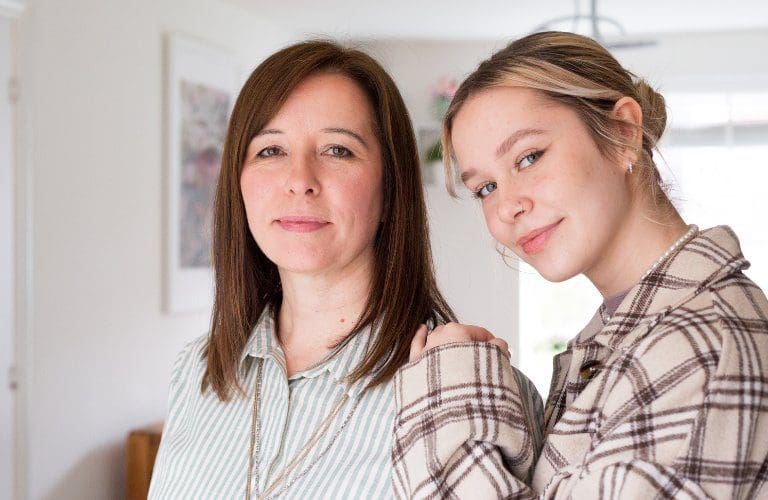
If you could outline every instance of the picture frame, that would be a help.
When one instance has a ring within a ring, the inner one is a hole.
[[[165,198],[163,233],[164,271],[164,312],[179,313],[210,309],[213,303],[214,283],[211,262],[212,206],[227,126],[239,84],[238,71],[234,55],[228,51],[181,34],[167,34],[165,38],[164,68],[165,134],[164,140],[165,154],[164,184]]]

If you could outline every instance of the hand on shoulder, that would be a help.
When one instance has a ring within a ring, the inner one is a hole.
[[[438,326],[429,333],[427,325],[421,325],[417,331],[413,339],[411,344],[409,360],[412,362],[418,359],[428,350],[445,344],[465,342],[487,342],[498,346],[509,355],[509,348],[507,342],[500,338],[496,337],[487,330],[481,327],[473,325],[467,325],[452,322]]]

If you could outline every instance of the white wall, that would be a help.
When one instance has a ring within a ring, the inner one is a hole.
[[[257,15],[215,0],[140,0],[129,2],[94,0],[69,1],[41,0],[32,3],[21,19],[22,52],[21,87],[24,114],[23,165],[30,186],[32,283],[31,324],[27,325],[25,375],[27,456],[27,499],[103,499],[124,497],[124,440],[130,429],[163,419],[171,362],[184,343],[208,330],[209,312],[169,317],[161,312],[162,230],[162,40],[166,31],[182,32],[234,50],[247,69],[289,39],[288,31]]]

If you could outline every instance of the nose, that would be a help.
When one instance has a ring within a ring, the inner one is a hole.
[[[290,167],[290,170],[286,180],[286,191],[292,194],[318,195],[320,191],[320,183],[317,174],[315,161],[311,155],[296,156]]]
[[[513,186],[506,186],[506,193],[500,192],[500,199],[497,208],[498,219],[506,223],[516,223],[525,213],[530,213],[533,207],[533,202],[530,197],[523,194],[520,189]]]

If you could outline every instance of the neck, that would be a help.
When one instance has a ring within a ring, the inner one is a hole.
[[[689,229],[676,211],[662,223],[651,220],[640,211],[631,210],[626,219],[620,225],[620,229],[597,259],[594,264],[585,274],[606,300],[629,289],[641,279],[644,273]]]
[[[368,301],[372,269],[372,262],[363,265],[354,266],[334,274],[309,275],[280,271],[283,294],[282,304],[278,316],[277,335],[286,357],[288,376],[314,365],[327,355],[336,343],[345,338],[360,318]]]

